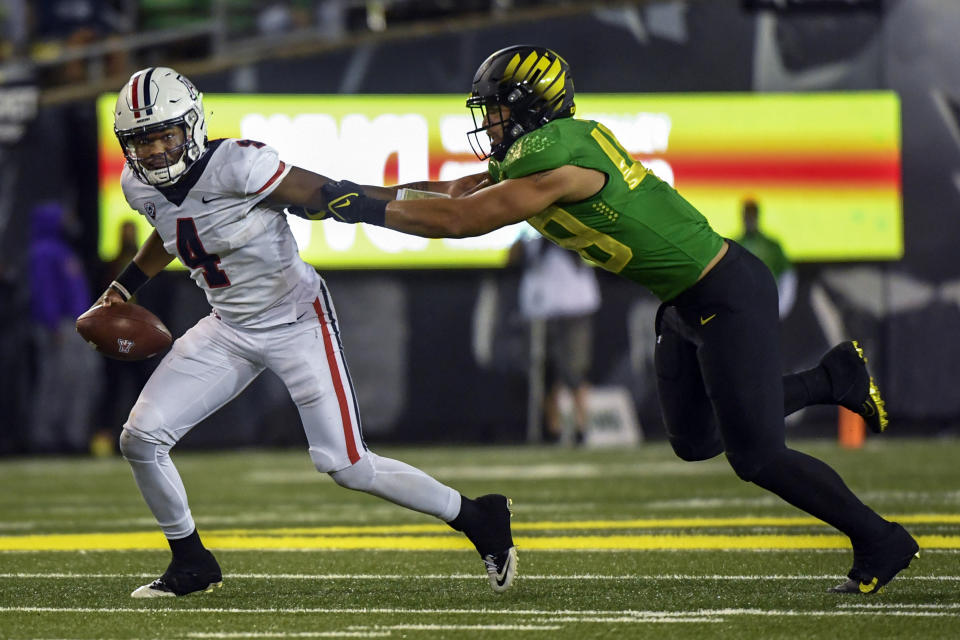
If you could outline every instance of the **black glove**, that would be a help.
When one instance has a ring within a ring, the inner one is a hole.
[[[320,189],[327,202],[327,208],[326,217],[331,217],[342,222],[349,223],[363,222],[379,226],[385,226],[385,211],[387,202],[366,196],[360,186],[355,183],[345,180],[329,182]]]

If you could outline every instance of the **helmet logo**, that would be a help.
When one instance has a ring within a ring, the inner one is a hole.
[[[521,58],[520,53],[515,54],[508,64],[504,71],[503,81],[506,81],[529,86],[532,94],[542,97],[548,104],[549,111],[554,111],[562,104],[562,100],[557,104],[551,104],[558,98],[562,96],[566,81],[566,73],[558,55],[552,61],[547,54],[541,55],[534,51],[525,58]],[[520,94],[514,97],[516,90],[507,96],[507,102],[518,102],[521,98]]]
[[[519,53],[514,56],[508,64],[504,72],[504,78],[518,83],[526,81],[532,73],[538,70],[542,72],[546,70],[550,62],[546,56],[541,56],[536,52],[532,52],[521,62],[521,57]]]
[[[198,92],[196,88],[191,81],[179,74],[176,77],[177,80],[183,84],[186,88],[191,99],[195,100],[197,98]]]

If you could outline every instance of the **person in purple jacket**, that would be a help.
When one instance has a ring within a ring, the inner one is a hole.
[[[31,213],[31,237],[29,251],[29,271],[31,279],[31,317],[33,325],[37,368],[34,386],[32,420],[27,439],[31,451],[39,453],[83,451],[87,448],[93,408],[96,402],[101,381],[100,360],[75,331],[74,320],[89,307],[91,296],[90,288],[81,262],[66,238],[66,209],[58,202],[46,202],[35,206]]]

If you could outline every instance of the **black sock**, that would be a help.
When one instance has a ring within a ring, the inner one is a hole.
[[[168,538],[168,543],[173,554],[174,560],[188,562],[207,559],[208,552],[203,545],[196,528],[192,533],[184,538],[174,540]]]
[[[783,376],[784,398],[784,416],[788,415],[804,407],[817,404],[829,404],[833,402],[833,392],[830,379],[825,368],[820,365],[808,370]]]
[[[463,532],[467,530],[482,517],[482,512],[473,500],[461,494],[461,510],[455,518],[447,523],[455,530]]]
[[[858,499],[833,469],[824,462],[795,450],[785,449],[774,457],[753,479],[754,483],[774,493],[792,505],[833,526],[850,537],[855,547],[869,545],[889,532],[890,524]]]

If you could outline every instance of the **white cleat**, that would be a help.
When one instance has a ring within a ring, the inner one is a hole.
[[[222,574],[219,566],[212,554],[207,552],[205,557],[199,564],[188,566],[182,562],[172,561],[162,576],[150,583],[140,587],[131,593],[132,598],[148,598],[182,596],[197,592],[208,593],[222,587]]]
[[[132,598],[140,598],[174,597],[180,595],[185,595],[198,592],[209,593],[222,587],[222,581],[210,583],[205,587],[197,588],[185,593],[177,593],[160,578],[149,584],[141,586],[131,593]]]
[[[518,554],[515,546],[511,546],[510,548],[498,554],[489,554],[483,558],[493,592],[502,593],[508,590],[511,586],[517,571],[518,563]]]

